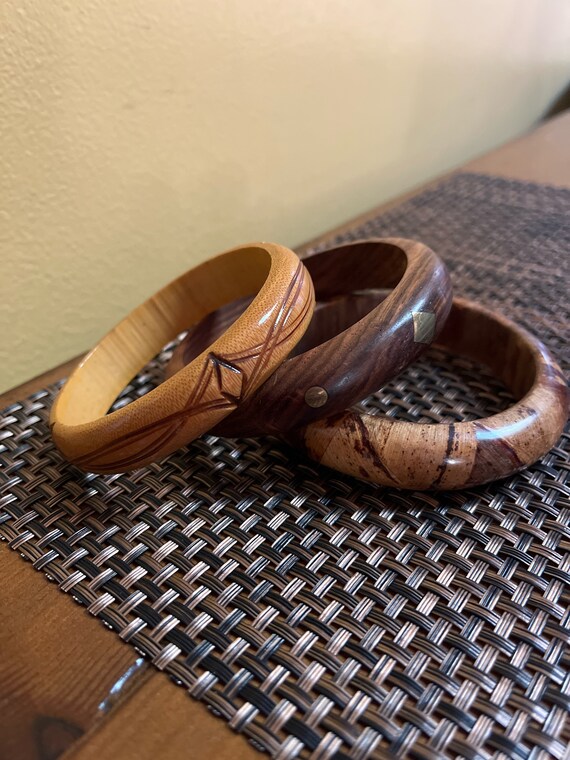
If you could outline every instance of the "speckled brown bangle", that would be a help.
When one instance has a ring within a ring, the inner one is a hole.
[[[568,415],[568,394],[566,381],[555,359],[540,341],[508,319],[467,300],[454,299],[451,313],[437,343],[448,350],[488,365],[519,400],[504,412],[482,419],[451,424],[427,424],[413,423],[349,410],[314,423],[290,435],[288,440],[303,449],[312,459],[342,472],[380,484],[407,489],[459,489],[506,477],[534,463],[554,446],[561,434]],[[312,323],[314,340],[318,339],[315,328],[319,321],[317,312]],[[365,307],[361,297],[359,308]]]

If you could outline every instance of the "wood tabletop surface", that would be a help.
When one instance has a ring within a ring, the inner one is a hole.
[[[0,543],[0,760],[124,760],[173,760],[179,758],[217,758],[221,760],[262,757],[258,751],[146,661],[86,611],[8,547]],[[462,166],[460,170],[570,187],[570,112],[565,112],[512,142]],[[1,395],[0,410],[68,374],[77,358]],[[368,219],[425,189],[426,185],[362,215],[360,221]],[[304,245],[303,250],[330,235],[331,231]],[[353,226],[354,219],[332,233]]]

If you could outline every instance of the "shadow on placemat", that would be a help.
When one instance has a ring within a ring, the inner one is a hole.
[[[273,439],[229,440],[206,436],[162,463],[122,476],[85,475],[64,462],[51,443],[47,423],[53,387],[7,409],[0,421],[0,535],[184,687],[256,744],[278,757],[359,758],[392,756],[418,758],[563,758],[570,736],[570,498],[568,436],[534,467],[507,480],[460,493],[411,493],[375,487],[317,466]],[[450,266],[456,292],[499,309],[543,338],[568,371],[570,191],[463,173],[333,241],[388,235],[419,238],[435,249]],[[511,398],[498,382],[474,363],[434,351],[363,404],[370,410],[411,420],[433,421],[470,419],[506,408]],[[159,378],[167,350],[134,379],[120,403],[147,392]]]

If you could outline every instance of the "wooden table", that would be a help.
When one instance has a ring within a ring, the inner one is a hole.
[[[72,600],[4,544],[0,544],[0,760],[52,760],[57,757],[67,760],[98,760],[198,758],[258,758],[262,756],[241,736],[237,735],[158,671]],[[465,165],[462,170],[570,187],[570,112],[566,112],[520,138]],[[0,409],[66,375],[76,359],[0,396]],[[425,186],[360,216],[361,222],[423,190]],[[353,220],[336,231],[355,225]]]

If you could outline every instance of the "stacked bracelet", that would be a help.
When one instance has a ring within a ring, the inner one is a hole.
[[[374,391],[397,374],[421,354],[442,329],[451,306],[451,285],[446,269],[437,255],[425,245],[409,240],[395,238],[359,241],[309,255],[303,260],[313,280],[317,300],[337,299],[359,288],[393,288],[388,296],[354,324],[285,361],[262,387],[233,413],[211,431],[218,435],[239,436],[285,432],[342,410]],[[190,361],[212,337],[222,332],[244,305],[237,304],[211,316],[189,334],[175,353],[167,370],[167,376],[172,376]]]
[[[513,393],[518,402],[506,410],[487,418],[450,424],[425,424],[402,421],[352,410],[314,423],[292,434],[289,440],[302,449],[314,460],[342,472],[384,485],[408,489],[435,489],[448,490],[469,487],[509,476],[535,462],[553,447],[561,435],[568,413],[568,397],[566,381],[555,359],[540,341],[508,319],[470,301],[455,298],[450,316],[437,342],[440,347],[487,365]],[[359,311],[369,308],[378,301],[378,295],[367,298],[359,296]],[[313,323],[312,340],[319,340],[318,327],[324,314],[319,310]]]
[[[68,459],[85,470],[97,472],[118,472],[130,470],[160,459],[210,429],[251,395],[281,363],[302,336],[311,319],[314,303],[312,283],[302,263],[292,251],[274,244],[257,243],[231,250],[205,262],[172,282],[135,310],[111,331],[87,356],[72,374],[58,396],[51,415],[52,434],[57,446]],[[227,303],[256,291],[258,295],[234,324],[177,374],[143,397],[111,413],[106,413],[119,392],[131,379],[165,344],[190,325]]]

